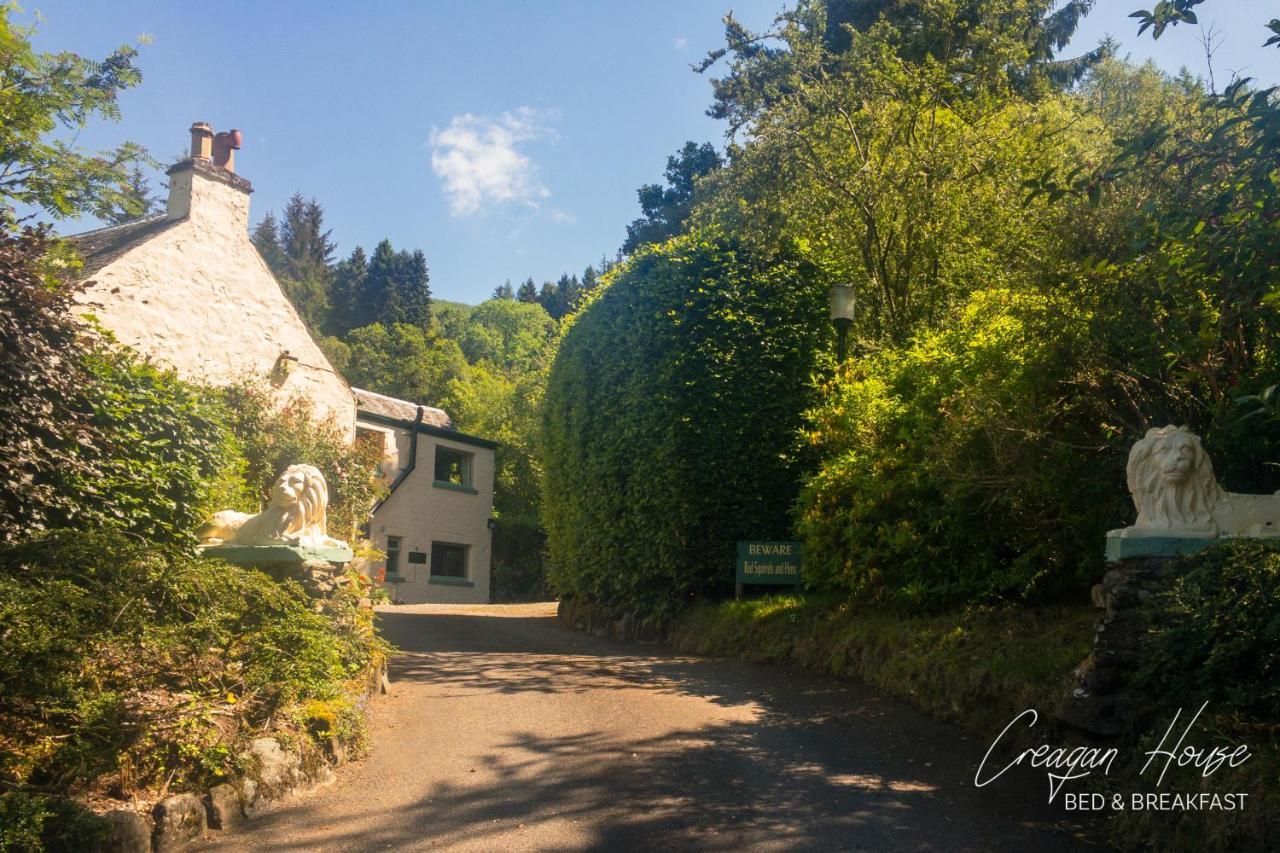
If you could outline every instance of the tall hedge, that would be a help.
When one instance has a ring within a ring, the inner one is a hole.
[[[800,261],[786,254],[754,257],[715,232],[695,232],[649,250],[621,267],[568,329],[550,374],[543,413],[544,487],[543,514],[548,536],[549,579],[556,590],[652,615],[674,612],[697,595],[727,592],[731,588],[736,539],[786,538],[800,471],[794,453],[802,413],[811,400],[813,363],[829,332],[824,289],[810,281]]]

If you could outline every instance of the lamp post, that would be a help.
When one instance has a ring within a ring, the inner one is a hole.
[[[855,306],[855,297],[853,285],[849,283],[839,283],[832,286],[829,291],[829,299],[831,318],[837,332],[837,345],[838,363],[843,363],[846,357],[847,337],[853,322]]]

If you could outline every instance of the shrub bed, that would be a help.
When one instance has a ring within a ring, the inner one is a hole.
[[[373,633],[372,612],[358,605],[366,590],[355,576],[330,599],[317,604],[294,582],[281,583],[258,571],[159,548],[123,534],[58,531],[28,542],[0,547],[0,738],[0,778],[8,792],[4,809],[23,814],[22,833],[39,832],[46,809],[30,796],[54,792],[84,799],[158,799],[162,794],[201,789],[237,774],[244,743],[267,730],[329,749],[337,738],[350,753],[363,746],[363,720],[353,711],[370,667],[381,667],[389,647]]]

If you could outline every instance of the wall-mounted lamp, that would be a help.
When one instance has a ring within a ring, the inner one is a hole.
[[[283,351],[277,358],[273,366],[270,376],[271,384],[278,388],[282,387],[299,364],[298,358],[287,351]]]

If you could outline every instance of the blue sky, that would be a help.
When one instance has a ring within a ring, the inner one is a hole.
[[[208,120],[218,131],[239,127],[245,134],[236,169],[254,183],[252,220],[280,207],[295,190],[321,200],[341,254],[387,237],[399,248],[422,248],[429,263],[433,293],[442,298],[477,303],[505,280],[544,280],[614,254],[637,211],[636,187],[659,179],[667,156],[688,139],[721,142],[723,128],[703,114],[710,100],[710,82],[688,65],[722,42],[721,16],[731,7],[746,25],[763,28],[781,7],[779,0],[599,0],[590,3],[514,2],[222,2],[207,4],[43,0],[26,8],[44,15],[36,47],[98,56],[145,33],[151,38],[139,58],[145,82],[122,97],[123,122],[95,125],[81,134],[80,143],[95,148],[131,138],[167,163],[186,149],[190,122]],[[1280,82],[1280,51],[1260,48],[1270,4],[1261,0],[1209,0],[1200,16],[1224,32],[1214,65],[1220,87],[1234,69],[1269,83]],[[1089,47],[1110,32],[1132,58],[1203,73],[1205,64],[1196,28],[1170,29],[1158,43],[1136,37],[1128,13],[1152,0],[1101,0],[1073,44]],[[95,226],[86,221],[59,225],[64,234]]]

